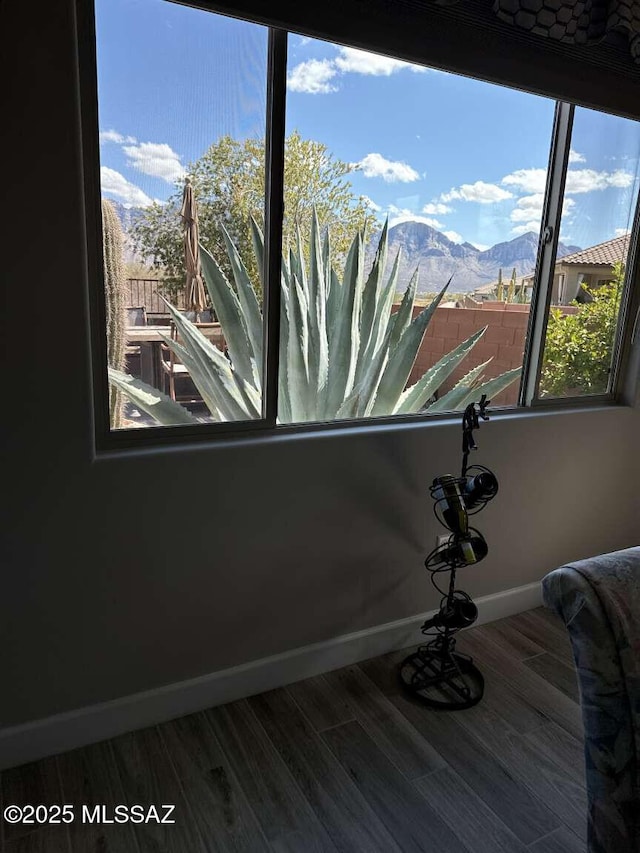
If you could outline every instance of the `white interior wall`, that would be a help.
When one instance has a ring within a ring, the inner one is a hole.
[[[4,172],[7,246],[2,263],[6,297],[5,362],[19,368],[6,374],[5,436],[3,441],[6,507],[0,602],[1,685],[0,726],[8,726],[180,680],[427,610],[437,604],[421,562],[438,532],[426,490],[432,477],[459,466],[460,439],[458,422],[327,433],[294,438],[204,445],[93,460],[78,113],[71,0],[55,0],[38,6],[7,0],[1,6],[5,138],[10,144]],[[493,468],[502,482],[499,497],[477,520],[491,548],[483,565],[460,572],[460,585],[476,596],[532,582],[563,561],[637,543],[639,410],[619,409],[501,417],[481,427],[477,460]]]

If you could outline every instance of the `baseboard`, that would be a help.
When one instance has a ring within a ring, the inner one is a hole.
[[[382,654],[419,643],[419,628],[433,612],[420,614],[289,651],[210,674],[16,726],[0,729],[0,769],[8,768],[112,737],[252,695]],[[479,615],[477,624],[483,624],[539,606],[542,601],[540,583],[533,583],[476,599]]]

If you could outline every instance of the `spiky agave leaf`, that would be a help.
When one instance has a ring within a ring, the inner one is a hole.
[[[417,289],[419,270],[417,266],[403,295],[398,311],[390,316],[390,322],[393,322],[394,328],[393,328],[390,342],[391,348],[395,346],[402,335],[411,322]],[[396,262],[398,265],[401,253],[400,249],[396,258]]]
[[[214,360],[209,361],[204,368],[197,356],[191,353],[188,349],[166,335],[162,335],[163,340],[172,351],[177,360],[183,363],[190,375],[207,408],[214,419],[218,421],[228,421],[249,419],[249,414],[243,409],[243,402],[236,388],[233,376],[227,364],[227,371]]]
[[[343,285],[334,269],[330,268],[329,272],[330,284],[328,291],[326,315],[327,315],[327,335],[329,351],[329,357],[331,360],[331,354],[335,349],[334,338],[336,330],[336,319],[338,316],[342,295]]]
[[[299,281],[302,286],[310,304],[309,298],[310,292],[309,287],[309,283],[307,279],[307,270],[305,264],[305,259],[301,233],[299,227],[296,230],[296,248],[291,250],[291,271],[297,275]]]
[[[460,403],[460,408],[466,407],[469,403],[485,394],[489,401],[496,397],[501,391],[505,389],[517,379],[518,379],[522,372],[522,368],[515,368],[500,375],[481,384],[467,395]]]
[[[359,381],[368,362],[367,355],[370,351],[370,342],[375,335],[378,327],[376,323],[381,295],[382,283],[386,268],[388,237],[388,220],[386,220],[381,233],[371,269],[363,288],[360,324],[360,344],[356,376],[356,383]]]
[[[252,352],[252,357],[257,365],[262,365],[263,341],[263,326],[261,309],[257,299],[255,290],[250,280],[247,270],[243,261],[224,225],[221,226],[224,242],[231,267],[248,338]]]
[[[263,294],[265,287],[264,250],[264,237],[263,232],[259,225],[253,216],[250,216],[250,222],[253,250],[256,259],[260,277],[260,283]]]
[[[388,362],[378,387],[375,403],[372,410],[373,415],[391,413],[406,385],[429,323],[450,283],[452,278],[432,301],[404,331],[393,349],[390,353]]]
[[[383,345],[391,353],[394,348],[393,338],[396,324],[391,318],[391,312],[396,289],[400,259],[400,253],[398,251],[391,273],[385,283],[384,278],[384,270],[379,280],[373,324],[369,337],[369,341],[363,356],[364,370],[373,359]]]
[[[326,281],[323,264],[322,248],[317,217],[314,209],[312,219],[309,242],[309,268],[307,294],[307,298],[309,313],[309,378],[311,387],[316,389],[316,399],[321,401],[326,391],[328,368],[328,347],[326,321],[326,304],[327,298],[325,285]]]
[[[353,389],[360,338],[359,320],[362,296],[364,269],[364,248],[361,234],[356,234],[348,253],[342,285],[340,289],[340,298],[332,302],[332,311],[327,320],[330,329],[329,338],[331,343],[329,351],[327,394],[325,402],[324,415],[329,418],[336,414]]]
[[[386,332],[385,339],[372,359],[364,376],[355,387],[352,396],[358,400],[354,416],[361,417],[366,417],[371,415],[382,376],[387,366],[389,358],[389,342],[392,329],[390,326]]]
[[[422,377],[413,385],[402,393],[394,409],[394,414],[405,414],[419,411],[467,355],[486,331],[487,326],[475,333],[453,350],[444,356],[424,373]]]
[[[165,426],[184,425],[192,425],[202,422],[194,416],[185,407],[172,400],[162,392],[134,377],[109,367],[108,372],[109,382],[121,391],[133,403],[155,419],[159,425]]]
[[[281,282],[280,305],[279,354],[278,393],[278,417],[281,422],[288,423],[292,421],[291,408],[288,357],[288,345],[290,334],[291,292],[292,283],[290,266],[288,253],[283,252],[281,258]]]
[[[322,259],[325,277],[325,288],[327,304],[329,301],[332,282],[331,255],[331,243],[328,228],[326,228],[323,238],[322,253]]]
[[[220,267],[207,249],[200,243],[201,259],[205,281],[213,306],[220,321],[233,365],[245,381],[252,383],[260,382],[255,370],[256,360],[249,338],[245,317],[238,297]]]
[[[215,417],[218,413],[221,420],[253,419],[260,416],[260,407],[256,410],[252,402],[253,396],[244,390],[244,385],[249,385],[238,372],[233,370],[223,353],[192,323],[173,307],[169,303],[168,308],[172,315],[181,343],[163,335],[167,344],[187,368],[193,381],[211,412]]]
[[[318,396],[312,392],[309,371],[309,330],[307,297],[305,291],[296,274],[293,274],[290,296],[289,333],[287,352],[287,374],[292,421],[298,422],[312,419],[314,401]]]
[[[291,422],[292,418],[291,411],[290,387],[288,357],[288,343],[290,335],[289,322],[290,300],[288,287],[286,291],[281,292],[280,315],[279,350],[278,377],[278,416],[280,421],[286,423]]]
[[[462,406],[463,401],[470,396],[475,399],[482,374],[482,373],[492,359],[492,357],[486,361],[474,367],[464,376],[460,379],[452,389],[435,402],[428,407],[429,413],[449,411],[458,411]]]

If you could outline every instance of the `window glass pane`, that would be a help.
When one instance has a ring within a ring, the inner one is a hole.
[[[610,390],[611,366],[631,231],[638,192],[638,169],[640,150],[640,126],[634,121],[576,107],[561,223],[560,240],[570,251],[556,260],[539,391],[541,397],[559,397],[601,394]]]
[[[282,423],[462,409],[483,382],[509,373],[510,384],[502,391],[495,385],[488,390],[495,405],[516,404],[531,294],[530,281],[536,258],[541,210],[555,106],[547,99],[345,47],[293,35],[289,36],[284,231],[283,317],[280,353],[279,418]],[[445,286],[450,276],[454,278],[423,333],[419,325],[407,327]],[[383,225],[389,219],[387,263],[378,280],[374,261]],[[318,219],[317,234],[311,225],[314,208]],[[363,242],[353,241],[364,228]]]
[[[114,399],[112,427],[131,427],[188,422],[239,421],[262,417],[262,301],[261,266],[252,237],[251,216],[260,230],[264,223],[264,171],[268,29],[163,0],[96,0],[99,124],[108,351],[118,389],[126,388],[122,410]],[[171,399],[160,398],[158,388]],[[194,206],[199,230],[196,235]]]

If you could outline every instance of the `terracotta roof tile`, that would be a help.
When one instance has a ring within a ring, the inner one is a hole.
[[[610,266],[617,262],[625,260],[628,251],[630,235],[628,233],[602,243],[559,258],[557,262],[561,264],[599,265]]]

